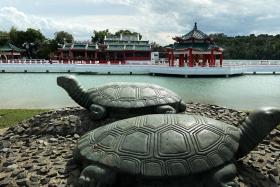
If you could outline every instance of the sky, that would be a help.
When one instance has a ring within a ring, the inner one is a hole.
[[[123,29],[128,29],[132,31],[141,33],[144,40],[148,40],[152,42],[156,42],[162,45],[173,43],[172,37],[184,35],[192,29],[196,21],[198,25],[198,29],[208,34],[215,33],[223,33],[230,36],[256,34],[256,35],[264,33],[276,35],[280,33],[280,5],[279,0],[194,0],[0,0],[0,30],[8,31],[13,25],[19,30],[25,30],[29,28],[39,29],[47,38],[53,38],[56,31],[66,31],[72,34],[76,40],[83,41],[90,40],[94,30],[101,30],[108,29],[113,32]]]

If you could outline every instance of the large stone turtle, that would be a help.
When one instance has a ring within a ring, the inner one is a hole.
[[[235,161],[249,153],[257,144],[261,142],[266,135],[280,123],[280,110],[273,108],[266,108],[255,112],[251,114],[240,124],[240,128],[212,119],[203,116],[182,114],[157,114],[141,116],[118,121],[96,129],[88,133],[81,137],[74,152],[74,157],[77,161],[82,163],[84,168],[80,176],[80,185],[96,187],[111,186],[115,183],[116,176],[134,180],[139,179],[160,181],[164,180],[177,182],[177,179],[182,178],[188,182],[183,186],[201,186],[218,187],[235,186],[233,180],[236,175]]]
[[[100,87],[94,88],[87,90],[83,89],[79,84],[74,76],[61,76],[57,78],[57,84],[66,90],[71,98],[80,105],[85,108],[89,110],[93,119],[100,119],[108,115],[117,115],[121,116],[134,115],[148,114],[155,113],[175,113],[183,111],[186,109],[186,105],[178,95],[171,91],[165,88],[161,87],[157,85],[145,83],[137,83],[119,82],[106,84]]]

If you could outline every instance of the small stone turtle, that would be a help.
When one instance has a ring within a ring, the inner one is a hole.
[[[114,116],[124,116],[133,115],[135,116],[143,114],[163,113],[176,113],[180,112],[185,111],[186,105],[179,96],[172,91],[154,84],[142,83],[138,83],[118,82],[106,84],[105,85],[87,90],[87,91],[80,86],[78,82],[74,76],[61,76],[57,78],[57,84],[66,90],[71,98],[77,103],[83,107],[89,110],[93,119],[100,119],[106,117],[107,115]]]
[[[124,178],[136,181],[139,179],[147,181],[167,181],[165,183],[172,181],[176,184],[181,178],[187,181],[183,186],[197,186],[222,187],[235,186],[234,179],[237,171],[235,164],[236,160],[246,155],[264,139],[280,122],[280,110],[273,108],[266,108],[252,113],[241,123],[239,128],[213,119],[197,115],[177,114],[156,114],[140,116],[118,121],[98,128],[82,136],[74,150],[74,158],[84,166],[79,179],[79,185],[95,187],[114,186],[116,181]]]

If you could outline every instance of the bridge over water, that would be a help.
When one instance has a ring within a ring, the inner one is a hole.
[[[251,74],[280,74],[280,64],[276,63],[269,64],[265,64],[261,63],[257,64],[250,63],[244,64],[226,64],[221,67],[218,66],[214,67],[198,67],[200,66],[192,67],[171,67],[166,64],[155,64],[157,65],[149,64],[107,64],[88,64],[74,63],[70,64],[54,63],[50,63],[47,61],[43,61],[42,60],[29,63],[0,63],[0,73],[55,73],[81,73],[104,74],[153,74],[151,75],[160,74],[170,75],[193,76],[209,76],[213,75],[220,76],[226,76],[226,77],[234,75]]]

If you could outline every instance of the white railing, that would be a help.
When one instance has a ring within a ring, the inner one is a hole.
[[[0,59],[0,63],[15,64],[13,63],[20,64],[99,64],[99,61],[89,60],[88,61],[84,60],[63,60],[65,61],[60,60],[56,60],[36,59],[18,59],[8,60]],[[261,65],[259,66],[274,65],[280,65],[280,60],[224,60],[223,62],[223,66],[252,66]],[[164,58],[162,58],[157,61],[158,62],[146,60],[142,60],[135,61],[136,63],[134,64],[144,64],[151,65],[149,64],[162,65],[169,65],[168,59]],[[110,61],[106,62],[108,63],[101,63],[104,64],[117,64],[115,65],[124,64],[120,60],[119,63],[110,63]],[[179,62],[177,58],[174,62],[174,66],[178,66]],[[130,63],[128,64],[133,64],[133,60],[128,60],[126,61]],[[216,66],[220,66],[219,64],[219,60],[216,61]],[[199,66],[197,63],[195,66]]]

